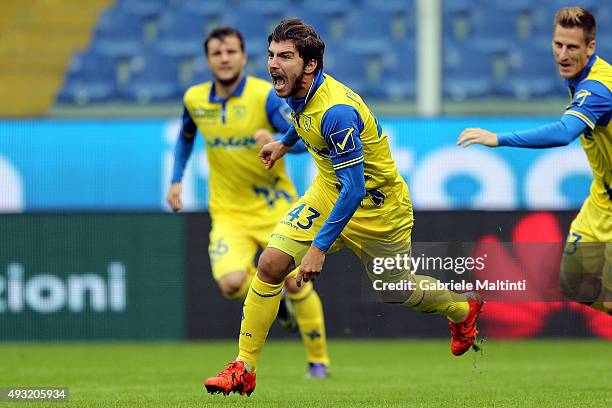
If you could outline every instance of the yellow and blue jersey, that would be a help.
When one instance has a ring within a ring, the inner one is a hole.
[[[579,119],[586,124],[586,128],[579,139],[585,151],[592,170],[594,179],[590,189],[590,198],[597,207],[608,212],[612,213],[612,124],[611,120],[612,112],[612,68],[609,63],[597,56],[593,55],[579,77],[575,79],[565,81],[570,91],[571,103],[565,111],[565,115],[570,115]]]
[[[240,214],[244,214],[250,217],[265,217],[272,213],[277,218],[296,197],[296,190],[286,173],[284,161],[278,162],[271,171],[266,171],[258,157],[259,148],[253,136],[254,132],[259,129],[266,129],[273,132],[285,132],[289,126],[289,108],[284,101],[276,96],[269,82],[250,76],[245,76],[233,94],[224,100],[216,96],[214,83],[208,82],[189,87],[184,96],[184,109],[182,133],[195,134],[196,127],[201,134],[205,144],[210,171],[209,176],[210,199],[209,210],[213,218],[220,216],[234,217]],[[180,176],[173,176],[173,182],[179,181],[182,174],[182,168],[177,173],[175,164],[175,172]]]
[[[403,179],[399,174],[391,155],[387,136],[370,110],[359,95],[332,77],[320,71],[315,76],[313,83],[305,98],[297,99],[290,98],[287,102],[292,110],[293,126],[283,138],[283,144],[292,145],[299,137],[314,158],[318,171],[317,179],[312,185],[325,190],[320,193],[336,198],[336,204],[325,224],[321,229],[313,243],[320,249],[327,251],[351,218],[361,218],[376,217],[390,212],[409,202],[408,189]],[[412,214],[405,214],[406,218],[412,219]]]

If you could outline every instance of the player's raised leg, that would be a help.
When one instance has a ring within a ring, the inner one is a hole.
[[[375,258],[394,258],[398,255],[411,254],[412,208],[409,202],[403,202],[398,207],[398,211],[379,216],[376,220],[355,217],[345,229],[342,236],[348,247],[361,256],[370,280],[381,280],[387,283],[412,282],[411,286],[403,285],[401,290],[379,290],[380,299],[387,303],[400,304],[423,313],[439,314],[447,317],[451,333],[451,353],[458,356],[463,354],[475,344],[477,333],[476,320],[481,311],[484,302],[475,294],[459,294],[443,288],[437,279],[429,276],[412,274],[409,269],[399,269],[387,270],[381,273],[375,273],[371,267]]]
[[[264,344],[271,326],[277,314],[285,278],[293,268],[293,258],[278,249],[272,248],[266,248],[259,259],[258,271],[253,279],[244,304],[239,340],[239,354],[235,362],[216,376],[206,379],[204,384],[208,392],[212,393],[219,392],[226,394],[233,392],[250,394],[255,389],[255,370],[259,356]]]

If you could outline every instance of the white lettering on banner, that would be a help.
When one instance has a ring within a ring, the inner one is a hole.
[[[109,283],[109,302],[110,310],[116,312],[121,312],[125,311],[127,306],[126,276],[126,269],[124,264],[119,262],[111,262],[108,267]]]
[[[541,208],[554,209],[566,209],[576,204],[571,203],[561,190],[562,182],[570,176],[585,175],[592,179],[592,171],[582,148],[576,147],[566,148],[551,151],[544,155],[538,158],[528,171],[526,175],[525,186],[525,198],[527,207],[537,209]]]
[[[411,189],[415,207],[433,209],[445,209],[452,208],[453,204],[445,189],[445,183],[452,177],[459,175],[468,175],[480,181],[481,185],[480,192],[469,205],[470,208],[479,209],[485,208],[508,209],[515,209],[518,204],[518,194],[515,177],[507,163],[500,157],[491,151],[475,148],[471,150],[460,150],[455,145],[435,150],[419,163],[412,177]]]
[[[65,283],[59,276],[48,274],[37,274],[26,279],[24,275],[24,266],[19,263],[12,263],[7,266],[6,278],[0,274],[0,313],[10,312],[15,313],[23,312],[27,308],[35,312],[47,314],[61,311],[65,308],[72,313],[80,313],[86,311],[87,297],[92,311],[100,313],[108,311],[115,312],[124,312],[127,308],[126,271],[125,265],[120,262],[112,262],[108,264],[106,278],[98,274],[90,273],[69,275]]]
[[[20,264],[15,263],[9,265],[7,269],[8,281],[8,293],[22,294],[23,290],[24,267]],[[20,312],[24,310],[24,300],[23,296],[7,296],[7,301],[9,310],[16,312]]]
[[[0,212],[24,212],[24,206],[23,199],[24,195],[22,177],[18,171],[7,159],[0,155]]]
[[[25,300],[27,304],[33,311],[41,313],[51,313],[59,311],[64,305],[66,296],[66,289],[62,281],[57,277],[53,275],[46,275],[36,275],[27,281],[25,287]]]

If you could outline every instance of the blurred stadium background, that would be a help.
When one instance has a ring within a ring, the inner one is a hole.
[[[212,280],[206,251],[210,221],[207,212],[207,166],[201,140],[184,180],[186,212],[169,215],[165,202],[184,91],[189,85],[210,79],[201,48],[206,31],[227,24],[243,31],[249,60],[247,73],[266,78],[267,34],[283,17],[298,16],[315,26],[326,43],[325,70],[363,95],[390,135],[394,156],[411,189],[416,211],[415,242],[474,242],[493,236],[504,242],[562,242],[570,221],[588,193],[591,173],[579,143],[550,150],[458,149],[453,145],[463,127],[483,127],[496,131],[527,128],[559,118],[567,102],[567,91],[557,74],[550,48],[553,15],[560,6],[579,5],[592,10],[598,21],[597,51],[604,59],[612,59],[612,0],[384,0],[3,0],[0,21],[0,249],[0,341],[235,339],[241,304],[225,301]],[[331,257],[318,287],[324,303],[329,334],[332,339],[365,338],[448,337],[446,327],[418,314],[364,301],[360,266],[351,254],[344,252]],[[522,339],[535,336],[612,339],[612,319],[573,303],[525,303],[490,304],[491,313],[484,316],[483,331],[489,339]],[[316,170],[308,156],[291,159],[290,172],[302,193]],[[292,337],[275,327],[272,338]],[[547,267],[555,268],[559,257],[551,257]]]

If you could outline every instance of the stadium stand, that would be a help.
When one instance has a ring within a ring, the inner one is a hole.
[[[249,59],[247,73],[266,78],[266,38],[272,28],[284,17],[299,16],[316,27],[326,42],[326,66],[334,76],[345,81],[368,99],[412,100],[416,93],[416,4],[415,0],[313,0],[309,1],[255,0],[204,1],[192,0],[117,0],[98,20],[89,49],[76,52],[67,74],[64,87],[57,97],[59,103],[106,100],[153,101],[171,101],[191,84],[209,77],[202,55],[202,39],[207,31],[222,24],[237,27],[243,32]],[[448,101],[462,101],[485,97],[523,99],[565,96],[562,82],[556,78],[550,54],[550,39],[554,10],[576,2],[561,0],[544,0],[536,4],[530,0],[443,0],[443,92]],[[609,32],[612,28],[612,8],[597,0],[584,0],[577,3],[594,11],[599,23],[599,53],[609,54]],[[90,65],[84,59],[99,59],[101,55],[109,57],[101,73],[85,73]],[[115,63],[114,80],[109,79],[109,63]],[[156,67],[153,61],[165,61],[168,69]],[[139,86],[152,88],[146,92],[137,90]],[[137,63],[144,58],[144,66]]]

